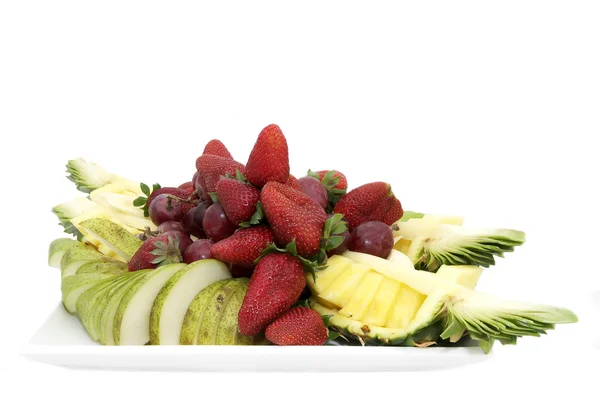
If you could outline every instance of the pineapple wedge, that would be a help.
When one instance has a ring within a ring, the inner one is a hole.
[[[494,342],[499,341],[503,344],[515,344],[519,336],[538,336],[553,328],[556,324],[577,322],[577,316],[567,309],[543,305],[516,302],[502,299],[474,290],[482,271],[478,266],[441,266],[437,274],[404,267],[390,261],[361,253],[346,252],[342,255],[351,260],[350,269],[345,269],[331,285],[321,291],[318,284],[309,284],[312,294],[308,304],[322,315],[329,315],[330,325],[342,334],[359,340],[364,343],[385,344],[425,347],[429,345],[455,343],[466,335],[478,341],[483,351],[489,352]],[[347,297],[347,292],[333,291],[348,286],[352,293],[347,302],[337,301],[338,308],[328,308],[320,304],[318,298],[326,294],[330,297]],[[333,265],[329,264],[329,268],[342,263],[333,256]]]

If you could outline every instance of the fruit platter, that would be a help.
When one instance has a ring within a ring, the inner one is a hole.
[[[375,181],[351,188],[351,177],[338,170],[307,171],[303,177],[290,174],[288,143],[279,125],[271,124],[261,131],[245,163],[236,162],[220,139],[209,140],[178,186],[164,187],[157,183],[146,184],[113,173],[85,158],[67,161],[67,177],[75,184],[80,196],[51,208],[66,233],[49,243],[48,264],[60,271],[62,300],[60,313],[78,323],[96,346],[178,346],[181,353],[189,346],[230,346],[241,354],[244,346],[270,346],[283,351],[285,346],[316,346],[312,350],[376,349],[381,353],[404,348],[404,352],[449,355],[466,346],[486,357],[495,343],[514,344],[523,336],[541,336],[559,324],[578,322],[576,314],[565,308],[516,301],[477,290],[478,281],[495,260],[525,244],[525,232],[504,228],[464,225],[463,217],[405,210],[389,182]]]

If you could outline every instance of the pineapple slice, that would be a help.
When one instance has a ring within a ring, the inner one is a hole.
[[[308,277],[307,281],[313,290],[318,290],[322,291],[329,286],[336,280],[338,279],[341,274],[349,268],[352,264],[351,260],[341,256],[335,255],[328,259],[327,265],[329,266],[322,271],[318,273],[318,279],[314,280],[312,277]]]
[[[363,319],[367,310],[369,309],[371,303],[377,294],[379,286],[384,279],[384,276],[376,272],[368,272],[360,285],[353,294],[348,304],[339,310],[339,313],[350,318]]]
[[[385,326],[387,323],[388,317],[392,308],[397,301],[397,297],[401,287],[400,283],[389,278],[384,278],[380,285],[378,290],[366,314],[364,314],[364,322],[376,326]]]
[[[426,296],[418,292],[405,284],[401,284],[400,290],[396,297],[396,300],[387,321],[385,326],[393,328],[405,328],[411,321],[425,300]]]
[[[317,295],[323,299],[339,308],[344,307],[351,299],[355,291],[362,282],[367,273],[371,270],[365,265],[354,263],[346,269],[346,271],[341,274],[339,278]]]

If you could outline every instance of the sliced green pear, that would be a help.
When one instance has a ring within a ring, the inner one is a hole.
[[[232,278],[225,263],[212,259],[206,259],[194,262],[177,272],[161,289],[152,307],[150,321],[150,340],[152,345],[178,345],[180,341],[180,335],[183,323],[187,310],[194,298],[202,289],[219,280]]]
[[[118,306],[114,320],[113,331],[114,341],[116,345],[144,345],[150,341],[149,332],[150,314],[155,300],[160,290],[174,274],[184,268],[188,264],[180,263],[175,263],[158,267],[150,272],[127,292]]]
[[[108,261],[96,261],[84,264],[77,269],[76,274],[77,275],[89,273],[97,273],[124,272],[122,273],[128,272],[128,264],[123,262],[114,260]]]
[[[94,339],[101,342],[103,331],[101,325],[101,319],[110,298],[114,292],[118,291],[132,280],[138,277],[136,274],[127,273],[111,281],[110,285],[94,298],[93,308],[87,320],[88,324],[88,330],[92,330]]]
[[[76,302],[76,311],[79,318],[93,340],[97,341],[98,337],[92,321],[94,314],[99,311],[98,303],[106,294],[112,288],[116,285],[120,284],[128,275],[120,275],[113,278],[110,278],[103,280],[79,296]]]
[[[82,243],[76,240],[68,238],[58,238],[51,242],[49,246],[48,255],[48,265],[52,267],[60,269],[61,267],[61,261],[65,253],[70,249],[74,247],[82,245]]]
[[[62,279],[61,284],[62,301],[65,308],[69,313],[74,314],[76,313],[76,303],[79,296],[105,279],[114,278],[120,275],[115,273],[103,273],[101,274],[96,273],[90,274],[72,275]]]
[[[224,279],[213,283],[199,292],[193,300],[186,312],[183,322],[180,337],[180,345],[193,345],[197,344],[198,331],[207,308],[217,294],[220,294],[223,287],[233,282],[235,279]]]
[[[217,332],[220,326],[222,316],[224,313],[230,300],[233,296],[240,284],[239,280],[233,279],[231,282],[222,287],[216,295],[209,302],[206,308],[198,331],[196,345],[213,345],[215,344]]]
[[[79,225],[80,232],[85,236],[90,236],[115,252],[120,257],[127,261],[129,261],[133,255],[139,248],[142,244],[141,240],[120,225],[110,220],[101,218],[93,218],[82,221]]]
[[[74,246],[66,251],[61,260],[61,276],[64,278],[73,275],[77,272],[78,268],[87,263],[102,261],[111,261],[112,259],[97,251],[95,247],[85,244],[79,244],[81,245]]]
[[[113,330],[115,316],[120,303],[129,290],[133,288],[141,279],[143,279],[150,270],[146,270],[146,269],[128,273],[133,277],[128,279],[126,283],[116,289],[108,294],[106,299],[106,303],[100,315],[99,326],[100,332],[99,334],[101,343],[105,345],[115,345]]]
[[[238,278],[239,282],[233,294],[229,299],[225,307],[222,311],[215,337],[214,344],[219,345],[252,345],[254,337],[241,335],[238,328],[238,314],[241,307],[248,287],[249,279],[247,278]]]

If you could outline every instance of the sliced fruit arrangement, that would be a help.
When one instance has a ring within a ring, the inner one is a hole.
[[[81,157],[67,163],[68,179],[74,182],[78,190],[86,194],[52,208],[65,232],[74,236],[55,239],[48,249],[48,265],[61,269],[61,293],[65,310],[78,317],[92,339],[104,345],[322,345],[335,341],[336,345],[350,343],[422,347],[459,345],[468,340],[476,340],[487,354],[495,341],[513,345],[521,336],[539,336],[560,323],[577,322],[577,316],[567,309],[504,300],[475,290],[484,270],[525,241],[525,234],[518,230],[464,226],[462,216],[447,216],[406,211],[389,182],[375,181],[351,188],[347,176],[338,169],[307,171],[305,175],[291,174],[287,141],[280,127],[271,123],[260,132],[245,164],[237,161],[221,140],[211,139],[197,158],[189,162],[196,167],[179,183],[171,186],[149,185],[113,174]]]

